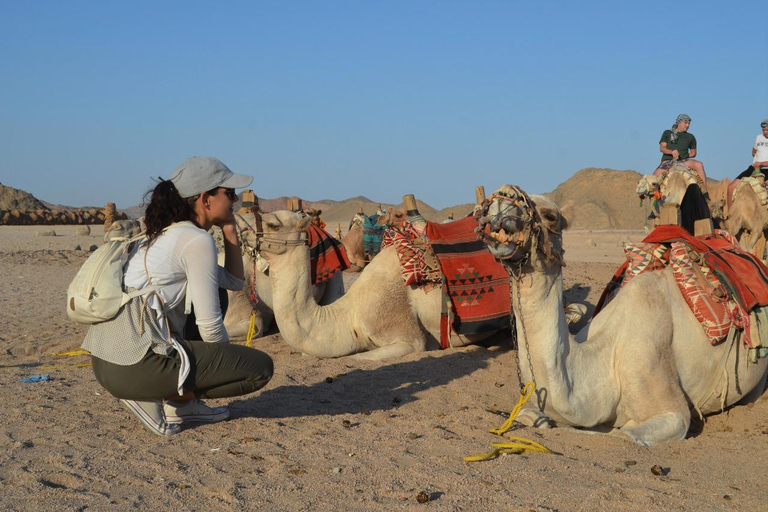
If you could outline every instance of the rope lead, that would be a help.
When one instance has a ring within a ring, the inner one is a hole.
[[[533,394],[535,387],[534,382],[528,382],[521,391],[521,395],[517,404],[510,413],[509,417],[502,426],[497,429],[489,430],[494,434],[503,437],[509,441],[491,443],[493,450],[486,453],[464,457],[463,462],[474,462],[490,460],[495,458],[502,454],[520,454],[528,452],[546,453],[551,454],[551,451],[539,443],[524,438],[516,437],[504,437],[504,435],[512,426],[514,421],[524,405]]]

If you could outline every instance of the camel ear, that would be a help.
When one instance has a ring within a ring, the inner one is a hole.
[[[312,218],[312,217],[308,216],[304,216],[300,218],[297,226],[299,231],[300,230],[305,230],[311,222]]]
[[[322,214],[322,210],[321,209],[317,209],[319,210],[316,210],[316,214],[314,215],[320,216]]]

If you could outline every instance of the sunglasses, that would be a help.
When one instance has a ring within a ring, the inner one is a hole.
[[[237,195],[235,189],[227,188],[221,188],[217,190],[223,190],[225,194],[230,200],[234,201],[237,199]]]

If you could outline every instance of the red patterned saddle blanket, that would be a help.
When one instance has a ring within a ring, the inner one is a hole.
[[[625,286],[635,277],[645,272],[658,270],[670,266],[678,286],[687,304],[701,324],[713,344],[720,343],[728,334],[732,325],[744,330],[742,339],[751,349],[760,343],[750,327],[750,313],[754,308],[768,306],[768,269],[755,257],[740,250],[729,233],[721,231],[697,239],[678,226],[660,226],[639,244],[625,244],[625,255],[627,260],[617,271],[601,297],[596,308],[595,315]]]
[[[394,244],[400,258],[405,283],[430,286],[442,285],[443,303],[440,326],[441,348],[448,348],[451,331],[460,334],[473,334],[499,331],[509,325],[511,311],[509,297],[509,275],[505,268],[490,253],[475,231],[478,222],[470,216],[450,223],[442,224],[428,222],[423,237],[415,229],[408,227],[402,231],[391,229],[386,231],[382,241],[382,249]]]
[[[346,250],[342,244],[325,230],[311,223],[307,228],[310,251],[311,275],[311,280],[313,284],[321,283],[331,279],[337,272],[345,270],[351,266],[347,256]]]

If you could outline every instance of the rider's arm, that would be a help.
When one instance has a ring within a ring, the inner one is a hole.
[[[691,148],[689,151],[689,158],[695,158],[695,157],[697,153],[697,149],[695,148]]]
[[[667,148],[667,143],[665,142],[661,142],[660,145],[660,152],[664,154],[672,155],[674,159],[675,158],[680,155],[679,154],[677,150],[671,150]]]

